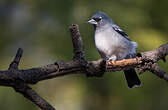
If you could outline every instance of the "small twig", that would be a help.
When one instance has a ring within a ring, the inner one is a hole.
[[[9,67],[9,71],[11,69],[18,69],[18,66],[23,53],[23,49],[19,48],[13,61],[10,65]]]

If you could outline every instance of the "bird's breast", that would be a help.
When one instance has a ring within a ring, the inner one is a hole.
[[[121,35],[114,31],[110,29],[108,30],[109,29],[99,32],[95,32],[95,42],[96,48],[97,48],[99,52],[102,57],[105,56],[108,58],[112,56],[112,55],[116,55],[118,58],[119,59],[123,57],[125,57],[126,54],[130,52],[128,52],[129,50],[129,40],[128,42],[125,38],[124,40]],[[103,52],[103,56],[102,54]]]

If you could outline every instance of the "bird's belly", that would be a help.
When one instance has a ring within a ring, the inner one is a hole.
[[[98,33],[95,37],[95,41],[96,47],[98,50],[102,58],[109,58],[115,55],[119,61],[120,58],[121,59],[125,58],[129,52],[130,51],[129,49],[129,45],[128,45],[129,43],[124,40],[122,40],[114,35],[116,33],[112,33],[114,34],[110,36],[99,34]]]

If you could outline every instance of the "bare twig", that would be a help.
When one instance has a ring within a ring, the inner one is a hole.
[[[9,71],[11,69],[18,69],[18,66],[23,53],[23,50],[20,48],[19,48],[13,61],[10,65],[9,67]]]

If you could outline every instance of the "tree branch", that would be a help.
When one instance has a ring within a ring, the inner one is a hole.
[[[56,61],[54,64],[51,64],[41,67],[34,68],[22,70],[18,69],[19,62],[22,56],[23,50],[19,48],[16,55],[14,59],[7,70],[3,71],[0,71],[0,85],[2,86],[6,86],[13,87],[16,91],[16,92],[20,93],[26,98],[33,102],[43,110],[55,110],[52,106],[37,94],[34,90],[29,87],[29,84],[35,84],[40,81],[58,77],[66,75],[75,74],[84,74],[87,76],[93,76],[102,77],[105,71],[106,72],[117,71],[126,70],[132,68],[137,68],[140,74],[141,74],[148,70],[160,78],[164,79],[164,80],[168,81],[168,75],[158,66],[157,62],[161,59],[165,61],[165,58],[168,54],[168,43],[160,46],[160,47],[151,51],[144,52],[140,53],[137,54],[135,58],[129,59],[123,59],[125,60],[107,62],[101,59],[100,59],[96,61],[87,61],[85,55],[83,43],[82,38],[79,31],[78,25],[75,24],[70,26],[70,29],[72,40],[74,51],[74,56],[72,61],[66,62],[65,62],[61,60]]]
[[[17,76],[25,73],[19,72],[18,67],[19,63],[23,53],[23,50],[20,48],[19,48],[13,61],[13,63],[12,61],[9,67],[8,72],[7,74],[12,75],[11,80],[12,81],[6,82],[6,83],[2,81],[2,85],[5,84],[6,86],[10,86],[14,88],[15,91],[23,95],[23,96],[31,101],[41,108],[43,110],[55,110],[51,105],[36,93],[33,89],[28,86],[28,84],[26,84],[22,76]]]

